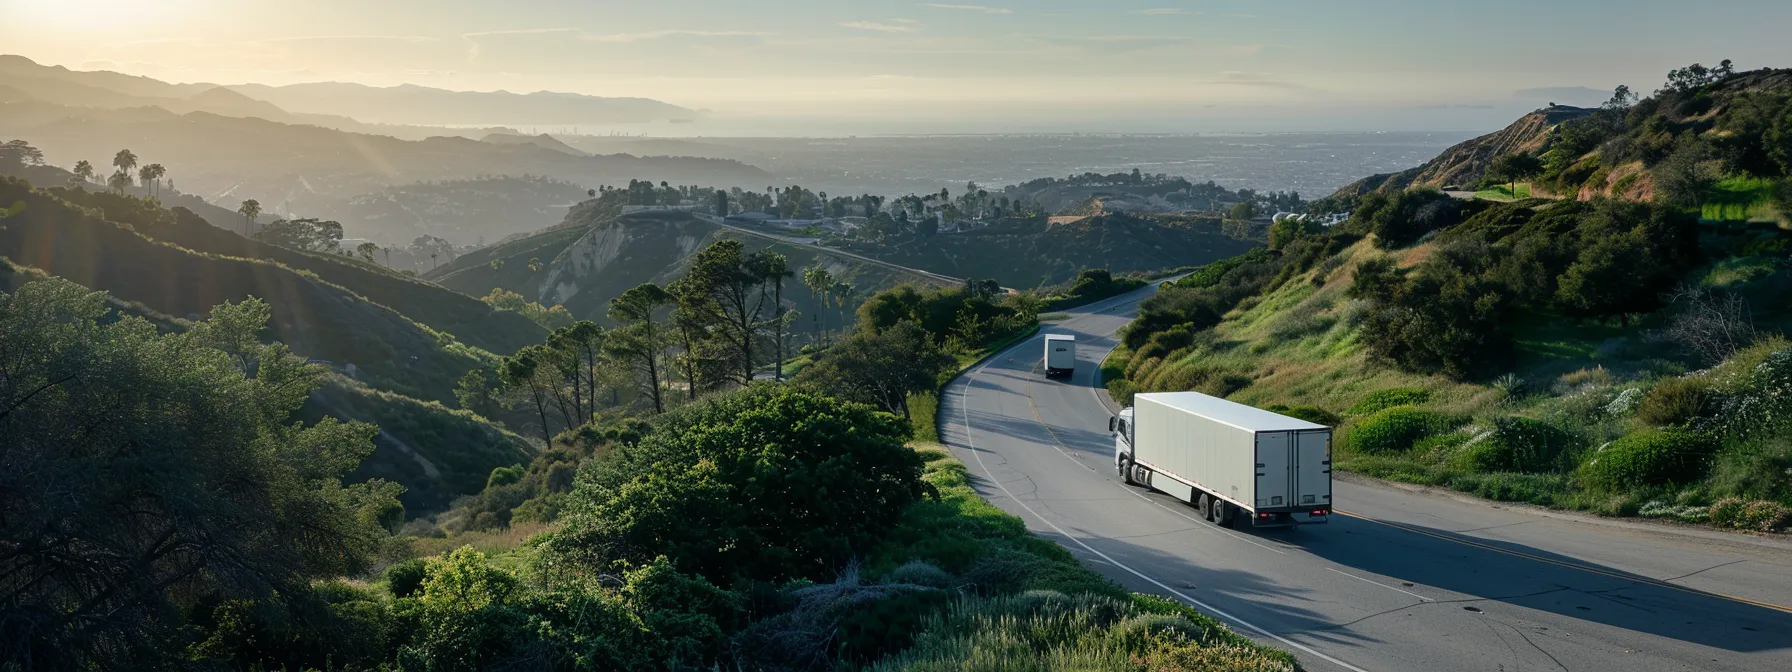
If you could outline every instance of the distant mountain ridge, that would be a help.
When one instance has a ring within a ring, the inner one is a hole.
[[[0,54],[0,102],[34,101],[79,107],[109,109],[154,106],[179,114],[201,112],[396,136],[421,140],[417,127],[453,127],[510,124],[648,123],[701,117],[701,112],[646,98],[615,98],[551,92],[523,93],[454,91],[413,85],[379,87],[333,82],[270,86],[259,84],[170,83],[148,77],[101,70],[85,71],[38,63],[24,56]],[[466,133],[474,137],[493,131],[489,128],[469,128],[458,131],[436,130],[434,134]]]
[[[353,83],[327,82],[277,86],[255,84],[233,85],[228,88],[295,112],[339,114],[374,123],[456,126],[461,125],[636,123],[696,118],[700,113],[694,110],[646,98],[612,98],[544,91],[529,93],[452,91],[408,84],[391,87],[375,87]]]

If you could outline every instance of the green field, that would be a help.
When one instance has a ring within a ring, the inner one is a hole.
[[[1772,204],[1775,182],[1769,179],[1745,177],[1732,177],[1721,181],[1714,185],[1701,208],[1700,218],[1707,221],[1726,222],[1748,221],[1769,217],[1775,212]]]
[[[1491,188],[1477,191],[1475,197],[1483,200],[1506,201],[1514,200],[1512,185],[1498,185]],[[1519,183],[1517,187],[1517,199],[1534,197],[1529,183]]]

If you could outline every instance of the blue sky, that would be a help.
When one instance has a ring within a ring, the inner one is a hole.
[[[1171,0],[944,2],[762,0],[757,2],[626,2],[418,0],[263,2],[251,0],[0,0],[0,49],[75,68],[105,68],[181,81],[285,83],[336,79],[382,85],[409,83],[460,89],[553,90],[651,97],[745,120],[820,120],[850,130],[1090,130],[1241,131],[1286,129],[1475,129],[1544,103],[1515,91],[1578,86],[1603,91],[1619,83],[1651,91],[1672,66],[1731,58],[1742,68],[1792,65],[1792,3],[1743,0],[1596,2],[1580,0],[1486,2],[1362,0]],[[1582,98],[1557,102],[1590,102],[1594,92],[1549,91],[1540,97]]]

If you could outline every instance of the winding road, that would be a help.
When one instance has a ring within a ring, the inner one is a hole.
[[[1047,380],[1039,371],[1040,335],[995,355],[949,384],[941,400],[942,438],[971,470],[977,490],[991,502],[1024,519],[1031,531],[1066,547],[1089,566],[1130,589],[1177,598],[1225,621],[1238,632],[1296,655],[1307,670],[1391,671],[1658,670],[1792,671],[1792,542],[1704,530],[1588,518],[1340,476],[1334,490],[1337,513],[1330,524],[1278,530],[1220,530],[1177,499],[1123,485],[1113,471],[1113,442],[1105,427],[1113,405],[1093,382],[1099,363],[1152,287],[1079,309],[1040,331],[1078,336],[1079,368],[1070,379]]]

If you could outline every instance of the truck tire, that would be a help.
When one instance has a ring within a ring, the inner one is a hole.
[[[1211,509],[1212,503],[1212,499],[1209,495],[1197,491],[1194,504],[1201,518],[1210,521],[1213,519]]]
[[[1231,527],[1234,518],[1232,508],[1228,503],[1221,500],[1216,499],[1212,505],[1213,513],[1211,519],[1213,523],[1220,527]]]
[[[1133,476],[1133,464],[1129,456],[1122,455],[1117,464],[1117,469],[1124,483],[1128,485],[1138,485]]]

